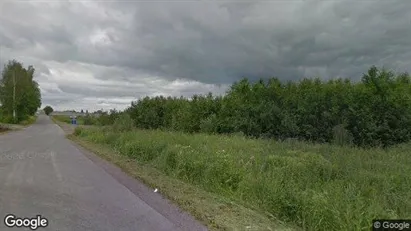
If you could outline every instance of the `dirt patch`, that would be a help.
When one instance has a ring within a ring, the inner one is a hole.
[[[0,126],[0,133],[6,132],[10,130],[9,128]]]

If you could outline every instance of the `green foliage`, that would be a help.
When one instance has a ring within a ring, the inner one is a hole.
[[[51,106],[47,106],[42,110],[44,111],[46,115],[50,115],[54,110]]]
[[[409,156],[410,145],[399,146],[386,150],[375,148],[369,150],[350,147],[333,146],[326,144],[311,144],[300,142],[279,142],[271,140],[249,139],[239,136],[213,135],[144,130],[134,130],[130,132],[122,132],[96,127],[88,129],[76,129],[76,134],[86,140],[111,147],[113,151],[156,168],[165,174],[235,201],[279,218],[284,221],[292,222],[307,230],[319,231],[326,230],[369,230],[370,222],[377,217],[383,217],[389,219],[399,219],[410,215],[411,207],[409,190],[411,186],[411,160]],[[344,126],[339,124],[336,129],[336,138],[345,137]]]
[[[82,127],[75,127],[73,134],[76,136],[81,136],[81,135],[84,130]]]
[[[21,125],[28,125],[32,124],[36,121],[37,117],[35,116],[30,116],[28,119],[20,122]]]
[[[17,123],[29,119],[30,116],[33,116],[41,105],[41,95],[39,87],[36,81],[34,81],[34,77],[35,69],[31,66],[24,68],[22,63],[17,62],[16,60],[12,60],[5,65],[2,72],[2,77],[0,81],[0,92],[1,114],[0,120],[4,122],[10,122]],[[13,111],[16,111],[16,119],[13,119]]]
[[[93,125],[97,122],[95,122],[95,118],[89,114],[86,114],[83,118],[83,124],[86,125]]]
[[[341,146],[347,145],[351,145],[353,140],[352,136],[349,131],[345,128],[343,124],[342,124],[335,126],[333,129],[333,143],[337,145],[343,145]]]
[[[132,130],[134,126],[134,123],[129,114],[124,113],[119,116],[119,117],[115,119],[113,126],[113,128],[115,131],[124,132]]]
[[[225,96],[221,97],[195,95],[191,99],[164,97],[145,98],[133,103],[127,110],[137,127],[148,129],[167,129],[187,132],[226,133],[242,133],[247,136],[282,139],[293,138],[316,142],[335,142],[341,144],[352,144],[363,147],[374,146],[381,146],[385,147],[411,140],[411,79],[409,74],[405,73],[396,75],[384,69],[380,70],[372,66],[369,71],[363,76],[362,81],[354,83],[347,79],[337,79],[325,81],[318,79],[304,79],[298,82],[282,82],[275,78],[265,81],[261,80],[251,84],[246,78],[233,84]]]

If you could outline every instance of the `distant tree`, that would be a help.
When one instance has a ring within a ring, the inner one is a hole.
[[[52,107],[51,106],[47,106],[43,109],[46,115],[48,115],[52,113],[54,111]]]

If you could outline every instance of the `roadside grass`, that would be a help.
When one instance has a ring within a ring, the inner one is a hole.
[[[399,145],[388,150],[378,149],[364,149],[335,146],[327,144],[312,144],[295,141],[279,142],[271,140],[250,139],[238,136],[191,134],[153,130],[135,130],[128,132],[117,132],[109,127],[103,128],[93,127],[87,128],[77,127],[72,138],[149,184],[158,187],[181,206],[216,230],[247,230],[245,227],[251,224],[262,224],[257,230],[265,230],[268,225],[273,230],[277,230],[278,219],[306,230],[369,230],[373,219],[379,218],[392,219],[411,219],[411,161],[409,157],[411,144]],[[174,187],[170,182],[183,181],[194,192],[203,190],[221,201],[232,201],[239,209],[234,209],[227,202],[224,207],[220,207],[215,203],[208,204],[210,200],[200,194],[185,194],[185,187]]]
[[[62,122],[66,123],[71,124],[71,118],[69,116],[61,115],[52,115],[51,118],[52,118],[61,122]],[[78,116],[77,119],[77,124],[79,125],[83,125],[84,123],[83,118]]]
[[[31,116],[26,120],[19,122],[21,123],[16,124],[4,123],[0,123],[0,134],[2,134],[13,131],[19,130],[32,124],[36,121],[37,117],[38,116]]]
[[[250,231],[265,230],[269,231],[273,230],[284,231],[300,230],[299,228],[289,224],[285,224],[275,219],[267,217],[259,212],[241,205],[232,200],[230,200],[219,195],[208,192],[196,186],[167,175],[150,165],[142,163],[119,153],[114,151],[109,145],[95,143],[78,137],[74,135],[68,135],[68,138],[103,158],[118,166],[125,172],[131,176],[138,179],[145,184],[153,188],[158,188],[160,193],[168,199],[177,204],[180,208],[189,213],[202,223],[207,226],[209,230],[245,230]]]
[[[30,116],[28,119],[20,122],[21,125],[26,126],[33,124],[37,119],[37,116]]]

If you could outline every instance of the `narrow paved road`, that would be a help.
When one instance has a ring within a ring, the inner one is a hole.
[[[8,214],[13,214],[21,218],[39,215],[48,219],[49,225],[45,228],[38,228],[37,230],[79,231],[86,230],[106,231],[129,230],[137,231],[176,230],[204,230],[206,229],[193,220],[187,219],[180,221],[176,220],[176,215],[172,220],[160,211],[154,209],[103,169],[88,158],[74,145],[66,139],[63,130],[46,116],[40,116],[35,124],[23,130],[6,134],[0,136],[0,230],[29,230],[27,229],[12,229],[5,227],[4,217]],[[167,206],[167,202],[158,201],[155,203]]]

